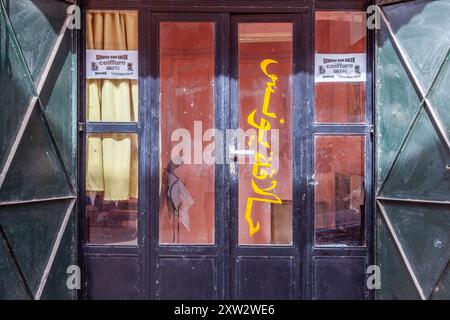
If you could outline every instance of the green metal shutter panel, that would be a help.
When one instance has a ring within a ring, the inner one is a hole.
[[[377,260],[381,270],[381,288],[378,297],[382,299],[450,299],[450,107],[450,0],[418,0],[385,5],[382,9],[381,30],[377,30],[376,91],[376,152],[377,236]]]
[[[66,13],[69,2],[57,0],[0,0],[0,220],[0,299],[76,299],[77,291],[68,289],[66,283],[68,266],[77,264],[77,223],[75,210],[77,174],[77,57],[75,32],[67,28],[69,19]]]

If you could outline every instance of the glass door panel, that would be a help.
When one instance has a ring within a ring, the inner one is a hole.
[[[291,92],[293,47],[293,25],[289,22],[259,22],[255,23],[238,23],[238,113],[237,150],[235,154],[238,165],[238,239],[239,245],[292,245],[292,124],[291,120],[292,112]]]
[[[215,128],[215,103],[214,94],[215,72],[215,22],[171,22],[160,22],[160,152],[160,195],[159,240],[161,244],[213,244],[215,240],[215,165],[209,156],[214,144],[207,137],[207,130]]]

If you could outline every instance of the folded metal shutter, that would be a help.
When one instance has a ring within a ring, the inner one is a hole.
[[[0,299],[75,299],[77,294],[66,286],[68,266],[76,264],[77,246],[75,205],[76,201],[77,161],[77,73],[76,32],[68,27],[73,19],[66,12],[72,2],[56,0],[0,0],[0,200]]]
[[[379,299],[450,299],[450,276],[449,272],[450,248],[450,94],[448,88],[450,81],[450,0],[418,0],[382,5],[381,28],[377,33],[376,88],[376,126],[377,204],[378,218],[377,259],[381,269],[381,287]]]

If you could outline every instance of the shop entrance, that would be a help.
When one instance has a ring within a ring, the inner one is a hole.
[[[154,219],[154,224],[159,223],[159,241],[154,248],[157,270],[154,274],[159,275],[157,293],[160,298],[183,298],[192,287],[189,297],[206,299],[230,297],[235,299],[278,298],[292,299],[298,297],[300,267],[299,232],[292,232],[299,224],[300,198],[293,197],[294,170],[299,171],[301,167],[293,165],[294,153],[293,142],[295,135],[292,124],[301,121],[300,116],[294,117],[294,76],[300,68],[300,15],[252,15],[227,18],[223,15],[189,15],[188,20],[178,15],[152,15],[158,42],[158,73],[160,96],[159,120],[160,148],[153,161],[160,159],[159,219]],[[296,108],[300,107],[298,98]]]
[[[133,50],[131,25],[139,26],[138,54],[139,78],[105,85],[88,79],[88,104],[94,92],[101,91],[100,110],[113,95],[130,107],[127,120],[87,122],[87,173],[85,206],[88,238],[86,245],[86,296],[90,298],[103,297],[167,299],[255,299],[368,298],[364,273],[369,261],[371,211],[370,207],[372,163],[370,68],[366,64],[368,45],[364,11],[311,11],[304,9],[294,13],[184,13],[123,10],[119,12],[88,10],[87,16],[94,31],[96,22],[105,25],[109,14],[125,26],[124,48],[100,48],[93,38],[89,50]],[[327,77],[338,77],[327,69],[344,70],[343,63],[353,68],[352,79],[328,81]],[[126,188],[117,189],[110,178],[120,176]],[[108,272],[115,281],[115,289],[108,286]],[[97,164],[98,151],[101,147],[103,158]],[[106,155],[117,158],[114,162],[104,159]],[[118,297],[113,291],[122,287]],[[117,94],[122,85],[124,94]]]

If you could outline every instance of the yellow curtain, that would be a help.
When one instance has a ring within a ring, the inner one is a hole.
[[[132,198],[137,198],[138,193],[137,174],[137,135],[115,134],[104,134],[89,137],[87,145],[87,164],[86,183],[87,191],[93,191],[104,192],[104,199],[117,201]],[[138,80],[125,80],[88,79],[86,92],[87,98],[87,121],[132,122],[138,120]],[[87,16],[87,49],[106,50],[138,50],[138,24],[137,13],[132,11],[88,11]]]

